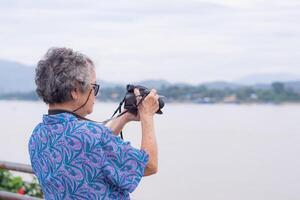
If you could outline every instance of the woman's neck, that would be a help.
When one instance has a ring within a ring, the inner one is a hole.
[[[65,110],[73,112],[72,111],[74,110],[74,106],[68,103],[60,103],[58,104],[49,104],[49,110],[59,109],[60,110]]]
[[[64,103],[59,103],[53,104],[49,104],[49,108],[47,109],[52,110],[65,110],[71,112],[77,108],[78,108],[78,105],[76,105],[72,102],[68,102]],[[87,115],[83,113],[83,109],[78,109],[80,110],[73,112],[80,116],[84,117]]]

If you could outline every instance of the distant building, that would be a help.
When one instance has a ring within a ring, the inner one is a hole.
[[[215,99],[210,97],[205,97],[201,98],[197,98],[196,100],[194,100],[195,103],[204,104],[209,104],[216,103]]]
[[[253,100],[258,100],[258,98],[257,94],[253,93],[250,95],[250,99]]]
[[[224,97],[223,102],[224,103],[238,103],[238,101],[236,95],[234,95],[236,94]]]
[[[119,94],[115,92],[111,93],[111,99],[115,100],[116,99],[119,97]]]

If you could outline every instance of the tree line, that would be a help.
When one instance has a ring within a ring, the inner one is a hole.
[[[223,89],[212,89],[205,86],[187,86],[173,85],[157,89],[159,94],[165,96],[165,102],[181,102],[204,103],[275,103],[296,102],[300,102],[300,93],[291,89],[285,87],[284,83],[277,82],[273,82],[270,88],[266,89],[259,89],[252,87],[241,87],[234,89],[227,88]],[[117,86],[113,87],[100,89],[100,95],[96,98],[101,101],[112,101],[117,102],[122,100],[126,92],[126,87]],[[34,90],[30,92],[22,93],[17,92],[13,93],[9,93],[0,95],[0,99],[5,100],[31,100],[35,101],[39,99]]]

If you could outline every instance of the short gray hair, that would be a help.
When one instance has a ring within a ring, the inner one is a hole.
[[[45,55],[44,58],[39,61],[36,68],[35,82],[37,87],[36,91],[39,97],[47,104],[59,103],[66,102],[72,100],[71,91],[76,88],[76,83],[80,85],[80,90],[83,92],[87,90],[90,83],[92,71],[94,70],[94,65],[91,59],[90,59],[82,53],[76,52],[71,49],[67,48],[50,48]]]

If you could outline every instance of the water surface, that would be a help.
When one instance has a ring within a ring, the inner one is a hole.
[[[145,177],[132,195],[132,199],[150,200],[157,199],[195,199],[218,200],[293,200],[300,199],[299,187],[300,183],[300,122],[300,105],[273,106],[269,105],[204,105],[182,104],[168,104],[164,110],[164,115],[155,117],[157,138],[159,147],[159,172],[155,176]],[[25,163],[29,163],[29,158],[27,150],[27,143],[33,128],[41,121],[42,114],[47,113],[47,107],[41,102],[7,101],[0,101],[1,116],[0,155],[0,160],[4,160]],[[97,102],[90,118],[101,121],[110,116],[118,104]],[[125,128],[124,133],[125,140],[131,141],[133,146],[139,148],[141,136],[139,123],[131,123]]]

